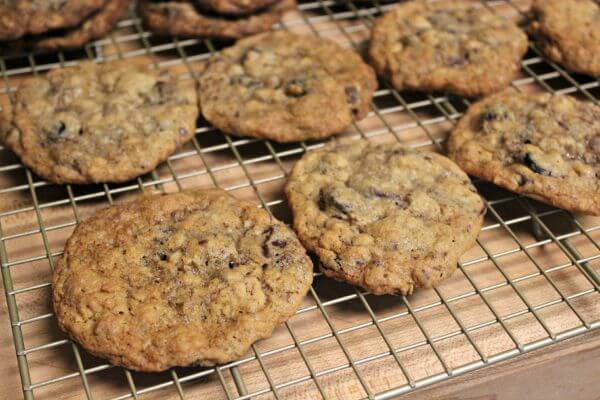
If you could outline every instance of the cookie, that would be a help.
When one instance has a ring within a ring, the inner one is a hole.
[[[363,140],[308,152],[294,167],[285,188],[285,192],[294,217],[294,228],[305,247],[318,255],[323,273],[327,276],[361,286],[375,294],[410,294],[415,287],[431,287],[452,274],[461,255],[473,246],[483,221],[485,206],[466,174],[448,159],[436,153],[420,151],[394,144],[373,144]]]
[[[504,188],[567,210],[600,216],[600,107],[565,95],[539,94],[525,94],[509,90],[493,96],[472,105],[453,131],[448,143],[449,156],[467,172]]]
[[[5,144],[21,158],[22,162],[40,176],[52,182],[65,183],[123,182],[148,172],[165,159],[180,145],[194,136],[196,119],[198,115],[196,88],[193,80],[181,81],[174,77],[124,61],[102,64],[82,63],[75,67],[53,70],[46,75],[29,79],[23,82],[16,93],[14,106],[10,117],[11,129],[0,133],[4,138]]]
[[[245,355],[252,343],[269,336],[277,325],[293,315],[312,283],[312,263],[292,230],[251,203],[237,200],[220,189],[181,192],[176,194],[143,196],[131,202],[105,209],[79,225],[67,243],[62,257],[55,268],[53,279],[53,304],[59,326],[86,350],[115,364],[139,371],[160,371],[176,366],[196,365],[207,366],[232,361]]]
[[[50,30],[64,28],[76,25],[93,12],[103,7],[107,0],[3,0],[0,4],[0,40],[8,40],[17,39],[27,34],[38,34],[46,32]]]
[[[196,0],[198,5],[205,10],[212,11],[218,13],[232,15],[245,15],[257,11],[273,4],[281,0]]]
[[[141,0],[139,7],[140,13],[147,27],[155,33],[161,35],[189,37],[199,36],[203,37],[225,39],[235,39],[261,32],[268,30],[272,25],[279,22],[284,12],[295,8],[295,0],[282,0],[254,14],[237,18],[233,18],[202,11],[193,0],[183,1],[161,1]]]
[[[600,78],[600,6],[595,0],[535,0],[532,9],[534,20],[530,26],[538,47],[549,59],[562,65],[569,70]]]
[[[103,8],[84,20],[82,24],[66,31],[59,35],[41,38],[33,42],[33,49],[51,51],[61,49],[68,49],[81,47],[89,41],[100,38],[113,29],[116,25],[119,19],[127,10],[131,0],[107,0],[106,4]]]
[[[445,91],[468,97],[482,96],[500,90],[508,85],[520,70],[521,60],[527,49],[528,43],[527,36],[514,23],[494,14],[477,1],[453,0],[428,1],[424,0],[413,0],[400,4],[378,20],[374,26],[369,52],[372,63],[378,73],[390,81],[396,90]]]
[[[265,33],[238,41],[234,46],[223,51],[211,61],[199,80],[199,97],[203,116],[216,127],[225,132],[285,142],[324,138],[341,131],[355,120],[363,118],[368,112],[370,102],[377,84],[373,71],[355,52],[340,47],[331,41],[311,36],[298,35],[283,31]]]
[[[106,5],[89,16],[80,24],[70,28],[52,32],[37,36],[28,36],[15,41],[7,42],[1,45],[0,51],[7,53],[16,53],[33,50],[38,51],[53,51],[61,49],[69,49],[81,47],[90,41],[101,37],[112,30],[116,25],[119,19],[126,11],[130,3],[130,0],[107,0]]]

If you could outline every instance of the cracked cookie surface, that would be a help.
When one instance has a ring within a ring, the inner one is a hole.
[[[376,71],[389,80],[397,90],[446,91],[469,97],[479,96],[495,92],[507,86],[517,74],[528,45],[527,36],[512,22],[492,13],[478,2],[442,0],[438,1],[414,0],[400,4],[387,13],[377,21],[373,30],[369,54]]]
[[[182,1],[161,1],[141,0],[139,7],[140,13],[146,25],[154,32],[161,35],[189,37],[199,36],[204,37],[226,39],[236,39],[246,36],[266,31],[274,24],[280,21],[284,13],[295,8],[296,4],[295,0],[281,0],[250,15],[240,16],[235,18],[204,11],[192,0]]]
[[[260,10],[282,0],[196,0],[199,5],[203,8],[212,11],[223,14],[236,15],[245,15]]]
[[[430,287],[452,274],[461,255],[473,246],[482,224],[485,206],[466,174],[448,159],[436,153],[419,151],[396,144],[372,144],[363,140],[309,152],[294,166],[285,190],[294,218],[294,227],[303,244],[318,255],[323,273],[327,276],[361,286],[376,294],[409,294],[417,287]]]
[[[114,364],[141,371],[159,371],[176,366],[196,365],[207,366],[232,361],[244,355],[255,341],[270,336],[274,327],[293,315],[312,282],[312,263],[292,230],[252,203],[238,200],[219,189],[189,191],[166,195],[145,195],[131,202],[104,209],[78,226],[66,245],[64,253],[55,270],[53,281],[53,303],[59,326],[93,355],[106,358]]]
[[[368,112],[370,102],[377,84],[373,71],[355,52],[341,47],[330,41],[312,36],[298,35],[282,31],[278,31],[240,40],[233,47],[226,49],[212,61],[200,77],[199,96],[202,115],[216,127],[225,132],[285,142],[324,138],[339,132],[356,120],[363,118]]]
[[[0,0],[0,40],[8,40],[17,39],[28,34],[40,34],[54,29],[58,29],[76,25],[93,12],[103,7],[107,0]]]
[[[180,145],[193,137],[198,113],[196,86],[193,80],[182,81],[169,75],[125,62],[114,62],[103,64],[84,62],[75,67],[53,70],[46,75],[29,79],[21,84],[17,91],[8,129],[0,132],[7,146],[21,158],[22,162],[43,178],[56,183],[86,183],[127,181],[152,170],[159,163],[163,161]]]
[[[573,71],[600,77],[600,6],[595,0],[535,0],[532,9],[534,20],[531,25],[531,30],[539,47],[547,57]]]
[[[524,94],[510,90],[493,96],[472,105],[454,129],[448,142],[449,156],[467,172],[507,189],[542,201],[563,209],[600,216],[600,107],[565,95],[539,94]]]

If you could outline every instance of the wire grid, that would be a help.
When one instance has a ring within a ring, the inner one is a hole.
[[[0,184],[0,261],[24,398],[57,398],[64,392],[90,398],[224,398],[228,399],[297,398],[367,398],[386,399],[597,329],[600,325],[600,278],[596,261],[600,258],[599,219],[580,217],[501,190],[485,182],[474,181],[487,202],[488,214],[475,249],[465,255],[455,276],[435,289],[420,291],[409,297],[376,296],[315,274],[315,282],[298,313],[275,332],[274,337],[255,344],[244,359],[214,368],[177,368],[162,374],[139,374],[115,367],[88,355],[56,330],[53,314],[47,304],[52,270],[67,236],[79,221],[98,208],[132,194],[150,190],[169,191],[201,186],[220,186],[240,197],[250,198],[279,218],[290,222],[281,190],[291,165],[307,150],[325,145],[321,142],[282,145],[265,141],[223,135],[201,120],[195,139],[153,172],[123,185],[60,186],[41,181],[1,147]],[[87,46],[85,50],[52,54],[0,58],[0,96],[11,97],[19,77],[69,65],[86,57],[99,62],[115,58],[148,58],[156,68],[183,67],[182,79],[195,79],[202,63],[227,44],[198,39],[161,39],[144,30],[133,9],[112,35]],[[399,93],[381,81],[369,116],[342,135],[343,139],[397,140],[412,146],[442,150],[447,133],[468,105],[468,100],[442,95]],[[394,6],[393,2],[347,0],[342,1],[299,1],[299,11],[276,27],[329,37],[360,51],[375,17]],[[600,96],[599,81],[573,74],[544,59],[532,44],[523,62],[522,76],[512,83],[518,89],[571,93],[597,103]],[[481,3],[497,12],[518,16],[523,12],[517,0]],[[55,371],[39,373],[38,364],[58,365]]]

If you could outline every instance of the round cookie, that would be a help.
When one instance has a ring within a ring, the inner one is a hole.
[[[518,93],[513,90],[507,90],[472,105],[454,129],[448,142],[449,156],[468,173],[494,183],[499,186],[567,210],[589,214],[600,215],[600,106],[564,95]]]
[[[53,305],[60,328],[92,354],[108,359],[111,363],[140,371],[160,371],[176,366],[196,365],[207,366],[232,361],[244,355],[255,341],[270,336],[274,327],[294,314],[312,281],[312,263],[292,230],[251,203],[237,200],[220,189],[190,191],[166,195],[143,196],[131,202],[105,209],[79,225],[69,240],[54,272],[53,283]]]
[[[534,20],[531,25],[531,30],[538,46],[547,57],[573,71],[600,78],[600,6],[595,0],[535,0],[532,9]]]
[[[90,16],[78,26],[70,29],[60,35],[51,35],[47,37],[35,39],[32,45],[33,49],[51,51],[59,49],[68,49],[81,47],[89,41],[100,38],[113,29],[116,25],[120,17],[126,12],[131,0],[107,0],[106,5],[100,10]]]
[[[265,33],[238,41],[235,45],[223,51],[211,61],[199,80],[199,96],[202,115],[216,127],[224,132],[285,142],[325,138],[341,131],[355,120],[363,118],[368,112],[370,102],[377,85],[373,71],[355,52],[340,47],[331,41],[312,36],[298,35],[283,31]]]
[[[448,159],[436,153],[419,151],[396,144],[373,144],[363,140],[309,152],[295,165],[286,186],[285,190],[294,218],[294,228],[305,247],[318,255],[322,271],[327,276],[361,286],[375,294],[410,294],[415,287],[431,287],[452,274],[461,255],[473,245],[482,225],[485,206],[466,174]]]
[[[120,17],[126,12],[131,0],[107,0],[105,6],[90,15],[80,24],[70,28],[48,33],[38,36],[29,36],[15,41],[0,43],[0,51],[7,53],[16,53],[33,50],[40,51],[53,51],[61,49],[69,49],[81,47],[90,41],[101,37],[113,29],[116,25]]]
[[[201,7],[207,10],[223,14],[236,15],[245,15],[257,11],[282,0],[196,0]]]
[[[165,74],[123,61],[103,64],[81,63],[75,67],[53,70],[46,75],[29,79],[23,82],[16,93],[10,123],[10,129],[0,132],[6,145],[20,157],[23,163],[41,177],[56,183],[78,183],[119,182],[126,181],[148,172],[165,159],[180,145],[194,136],[198,109],[195,83],[191,80],[183,81]]]
[[[46,32],[50,30],[63,28],[73,26],[78,24],[91,13],[103,7],[107,0],[2,0],[0,3],[0,40],[9,40],[16,39],[27,34],[38,34]]]
[[[141,0],[139,6],[140,13],[147,27],[155,33],[161,35],[189,37],[202,37],[226,39],[235,39],[261,32],[268,30],[271,26],[280,21],[284,12],[295,8],[295,0],[281,0],[255,14],[234,18],[216,15],[208,12],[202,12],[193,0],[181,1],[161,1]]]
[[[478,2],[462,0],[442,0],[438,1],[414,0],[400,4],[378,20],[373,30],[369,53],[376,71],[390,81],[396,90],[446,91],[469,97],[485,95],[499,90],[507,86],[520,70],[521,60],[527,49],[528,43],[527,36],[514,23],[492,13]]]

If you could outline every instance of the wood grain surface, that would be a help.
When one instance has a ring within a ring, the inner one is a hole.
[[[415,382],[510,351],[589,324],[597,326],[600,320],[600,292],[577,261],[586,261],[591,270],[600,273],[600,218],[575,216],[514,195],[481,181],[475,184],[491,205],[477,245],[463,256],[460,270],[435,290],[419,290],[404,302],[400,297],[364,295],[353,287],[318,276],[313,286],[317,299],[307,296],[298,315],[276,330],[272,338],[257,343],[255,349],[261,356],[260,363],[253,352],[237,367],[253,400],[274,398],[269,381],[277,386],[279,399],[319,399],[321,392],[329,399],[360,399],[372,394],[384,392],[409,383],[402,367]],[[217,373],[199,368],[182,368],[159,374],[128,373],[90,356],[67,340],[58,330],[49,305],[52,266],[77,222],[112,202],[122,202],[144,191],[168,191],[217,185],[230,190],[233,195],[268,206],[272,214],[289,223],[291,219],[281,192],[287,172],[306,149],[296,144],[281,145],[224,136],[200,121],[196,142],[187,144],[153,173],[125,185],[66,186],[49,184],[26,171],[8,149],[0,149],[0,236],[6,257],[4,262],[13,282],[21,327],[35,398],[44,399],[112,398],[131,395],[132,385],[142,399],[180,399],[174,381],[179,381],[182,395],[188,399],[220,399],[239,395],[229,367],[222,369],[222,384]],[[599,329],[405,395],[408,399],[600,399],[600,340]],[[415,94],[398,97],[383,85],[374,101],[377,111],[339,136],[339,140],[352,140],[362,135],[381,142],[400,140],[406,144],[444,151],[432,144],[432,140],[442,143],[458,114],[467,107],[461,100]],[[202,69],[212,47],[197,39],[178,42],[141,35],[135,17],[125,19],[112,37],[102,41],[94,51],[103,58],[128,57],[134,62],[157,65],[190,80]],[[285,27],[303,33],[317,32],[344,45],[355,44],[360,51],[368,37],[368,19],[353,18],[352,9],[320,7],[286,15]],[[6,304],[2,300],[0,310],[0,398],[17,399],[22,395]],[[524,91],[548,90],[535,80],[545,73],[557,76],[565,87],[572,84],[532,53],[517,85]],[[9,92],[31,73],[31,59],[7,62],[2,68],[16,71],[0,82],[0,104],[5,114],[10,109]],[[62,60],[54,55],[32,59],[40,72]],[[85,394],[74,354],[80,354],[91,393]],[[502,5],[497,9],[511,18],[522,18],[512,7]],[[535,234],[533,219],[539,218],[544,235]],[[82,56],[76,53],[65,57],[66,62]],[[567,253],[564,246],[571,246],[578,254]],[[598,86],[590,85],[592,93],[598,97]],[[397,351],[397,359],[390,354],[390,346]],[[331,14],[341,15],[332,23]],[[525,8],[527,2],[515,2]],[[378,327],[369,312],[376,316]],[[319,377],[312,379],[311,370]]]

